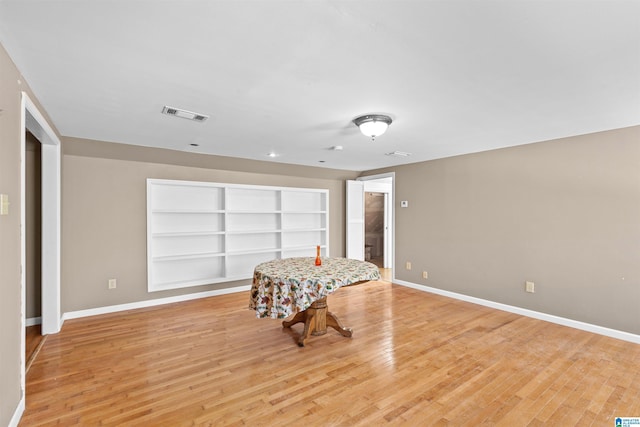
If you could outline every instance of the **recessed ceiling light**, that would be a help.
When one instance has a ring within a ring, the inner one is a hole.
[[[335,151],[341,151],[343,150],[343,146],[339,145],[335,145],[337,146],[332,146],[330,149],[330,150]]]
[[[195,121],[202,122],[208,119],[210,116],[206,115],[189,111],[168,106],[163,106],[162,113],[164,114],[191,120]]]
[[[196,143],[190,143],[189,145],[193,147],[197,147],[200,145]]]
[[[389,156],[403,157],[407,157],[411,156],[411,153],[399,151],[393,151],[395,152],[384,153]]]
[[[273,158],[278,157],[278,154],[274,152],[269,152],[271,153],[267,153],[267,156]]]
[[[320,160],[317,162],[321,163],[325,163],[325,160]]]

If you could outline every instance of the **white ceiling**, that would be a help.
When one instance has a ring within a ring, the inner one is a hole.
[[[475,1],[338,1],[241,1],[0,0],[0,40],[63,136],[67,136],[220,155],[359,171],[640,124],[640,0]],[[357,116],[373,112],[388,113],[394,120],[387,133],[371,142],[350,121]],[[211,115],[208,121],[199,123],[160,114],[165,105]],[[409,158],[398,158],[384,155],[395,150],[413,153]],[[280,155],[272,160],[265,155],[272,150]],[[329,151],[335,144],[345,147],[342,151]]]

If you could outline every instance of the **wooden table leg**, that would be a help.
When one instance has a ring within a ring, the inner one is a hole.
[[[303,322],[305,322],[306,318],[306,311],[301,311],[303,312],[297,312],[291,320],[283,320],[282,324],[284,328],[288,328],[295,324]]]
[[[334,314],[328,311],[326,297],[312,303],[310,307],[305,311],[296,313],[292,319],[283,321],[282,324],[284,328],[290,328],[292,325],[303,322],[305,323],[304,329],[302,335],[298,341],[298,346],[303,347],[310,335],[318,336],[326,334],[328,326],[332,327],[342,335],[348,337],[352,337],[352,330],[349,328],[345,328]]]
[[[346,337],[351,337],[353,332],[351,328],[347,328],[343,326],[337,317],[331,312],[327,312],[326,322],[327,326],[329,326],[333,328],[337,331],[342,335]]]

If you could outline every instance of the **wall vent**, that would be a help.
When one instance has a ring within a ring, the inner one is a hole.
[[[208,120],[209,116],[202,114],[189,111],[168,106],[163,106],[162,113],[164,114],[191,120],[201,122]]]

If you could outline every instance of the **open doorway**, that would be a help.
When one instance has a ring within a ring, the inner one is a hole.
[[[394,250],[393,201],[394,173],[373,176],[361,177],[354,181],[347,181],[346,216],[346,246],[347,258],[366,260],[378,265],[384,280],[393,281]]]
[[[41,214],[40,247],[40,252],[41,328],[41,335],[59,332],[61,327],[60,291],[61,213],[61,144],[58,137],[27,93],[23,92],[21,102],[21,186],[20,205],[21,257],[21,328],[21,400],[20,407],[24,408],[26,377],[26,330],[27,326],[26,277],[30,262],[35,262],[27,257],[26,225],[27,217],[26,201],[27,195],[26,181],[27,133],[32,134],[39,143],[40,153],[40,210]]]
[[[393,249],[393,224],[392,220],[393,214],[393,177],[383,177],[381,178],[364,180],[364,210],[365,236],[364,240],[365,248],[365,260],[368,254],[371,262],[378,266],[383,280],[388,281],[392,281],[393,275],[392,267],[393,263],[392,257]]]
[[[374,264],[380,268],[384,268],[384,249],[385,227],[384,215],[385,201],[385,193],[377,192],[365,192],[364,196],[365,206],[365,260]]]
[[[26,371],[28,371],[40,347],[44,341],[41,326],[42,321],[41,300],[41,274],[42,252],[41,238],[42,234],[42,220],[41,201],[42,197],[41,184],[41,143],[31,132],[27,131],[25,137],[25,233],[26,257],[24,265],[25,277],[25,349]]]

